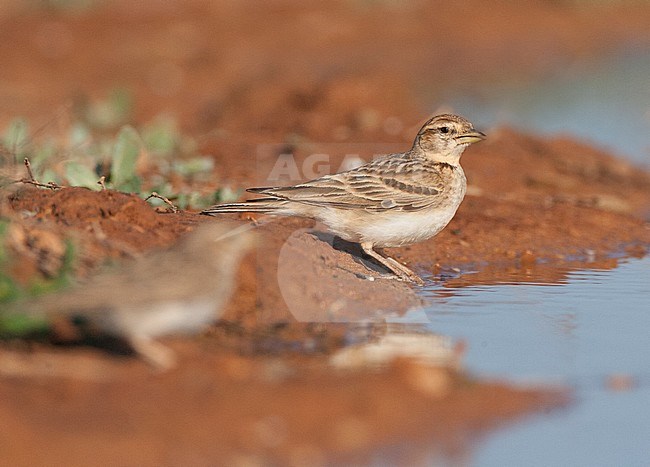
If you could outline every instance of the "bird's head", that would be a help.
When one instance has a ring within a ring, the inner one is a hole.
[[[457,165],[461,155],[465,148],[471,144],[485,139],[486,135],[479,131],[475,130],[472,124],[464,118],[453,114],[443,114],[434,117],[425,123],[416,136],[412,150],[418,152],[422,153],[427,157],[439,162],[446,162],[455,165]]]

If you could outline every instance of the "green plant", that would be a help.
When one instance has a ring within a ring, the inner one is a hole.
[[[47,319],[43,316],[33,316],[23,312],[17,303],[25,304],[30,299],[63,288],[69,284],[72,276],[72,267],[74,262],[75,252],[72,242],[66,240],[66,248],[61,268],[53,278],[34,278],[25,285],[18,284],[11,276],[11,271],[14,259],[8,254],[5,244],[5,237],[10,223],[5,219],[0,219],[0,337],[15,337],[45,332],[48,328]]]
[[[20,157],[29,141],[29,126],[27,120],[21,117],[18,117],[11,120],[3,133],[0,143],[5,154],[10,154],[17,158]]]
[[[31,133],[29,124],[25,119],[17,118],[11,121],[0,138],[0,148],[5,164],[20,164],[25,157],[29,158],[34,178],[44,186],[51,182],[58,186],[80,186],[95,190],[106,188],[138,194],[145,199],[153,190],[171,200],[181,208],[201,209],[215,202],[235,199],[237,193],[223,187],[216,191],[211,190],[215,162],[212,156],[200,154],[195,140],[181,132],[174,118],[169,115],[159,115],[139,129],[126,124],[132,105],[129,92],[117,90],[104,100],[94,103],[82,102],[75,113],[77,119],[61,134],[48,135],[41,129]],[[0,185],[14,183],[16,179],[4,173]],[[161,201],[151,200],[154,206]]]

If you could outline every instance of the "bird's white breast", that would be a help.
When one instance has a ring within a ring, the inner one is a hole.
[[[391,247],[412,244],[431,238],[440,232],[454,216],[457,206],[442,210],[421,211],[413,213],[405,213],[401,216],[381,219],[373,222],[369,222],[360,230],[361,241],[370,241],[378,247]]]
[[[360,242],[369,242],[379,247],[393,247],[411,244],[431,238],[441,231],[453,217],[460,203],[460,199],[444,208],[439,207],[412,212],[404,211],[391,211],[379,213],[374,212],[357,213],[353,215],[350,211],[346,211],[333,209],[320,213],[319,219],[324,223],[337,235],[349,241]]]

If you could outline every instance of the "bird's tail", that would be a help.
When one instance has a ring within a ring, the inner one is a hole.
[[[229,203],[214,205],[202,211],[201,214],[208,215],[213,215],[225,213],[236,213],[240,212],[261,213],[267,213],[271,214],[276,213],[283,208],[287,201],[280,200],[276,198],[261,198],[259,199],[236,203]]]

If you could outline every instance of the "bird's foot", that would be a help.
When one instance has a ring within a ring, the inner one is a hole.
[[[157,371],[164,372],[174,368],[178,362],[174,351],[147,336],[132,336],[127,340],[131,346],[139,356]]]
[[[404,282],[412,283],[420,286],[424,286],[424,281],[417,274],[407,267],[391,257],[385,256],[374,250],[371,245],[362,243],[361,245],[364,252],[376,260],[387,269],[393,273],[395,278]]]
[[[420,276],[402,264],[391,258],[385,258],[390,261],[395,267],[392,271],[397,279],[406,282],[413,283],[419,286],[423,286],[424,282]]]

